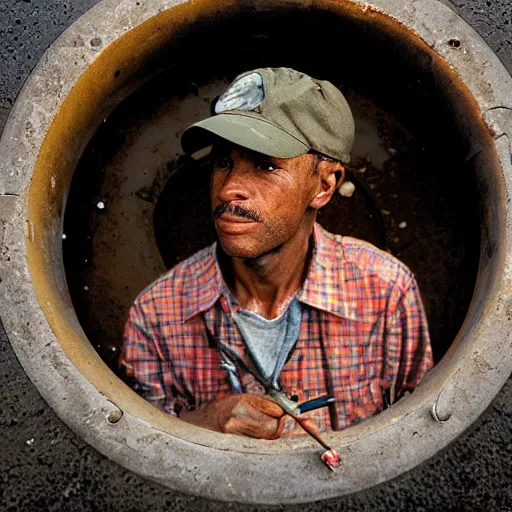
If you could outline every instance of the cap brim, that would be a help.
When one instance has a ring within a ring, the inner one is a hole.
[[[241,114],[232,114],[222,113],[194,124],[183,132],[181,142],[185,153],[191,154],[213,143],[212,134],[227,140],[235,144],[268,156],[279,158],[290,158],[305,154],[311,149],[306,144],[279,128],[265,120]]]

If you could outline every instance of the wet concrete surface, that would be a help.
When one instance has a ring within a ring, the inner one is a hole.
[[[0,380],[2,387],[0,402],[0,424],[2,431],[0,446],[0,510],[62,510],[72,507],[79,510],[268,510],[264,508],[219,504],[168,491],[127,472],[98,454],[77,437],[58,419],[41,398],[20,367],[2,330],[0,349]],[[358,495],[309,506],[273,508],[282,510],[512,510],[512,384],[510,380],[474,428],[441,455],[399,479]],[[0,4],[0,27],[2,72],[0,76],[0,125],[1,127],[20,86],[46,47],[73,19],[96,2],[44,2],[32,0],[17,2],[8,0]],[[510,57],[512,6],[507,2],[456,2],[457,11],[479,31],[512,72]],[[162,250],[162,254],[168,263],[178,256]],[[98,202],[104,200],[108,214],[109,198],[98,197]],[[148,203],[149,190],[140,201]]]

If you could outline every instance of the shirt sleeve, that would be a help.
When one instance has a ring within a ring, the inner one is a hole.
[[[388,353],[387,364],[389,381],[391,381],[390,394],[391,403],[395,402],[409,392],[413,391],[433,366],[432,350],[426,316],[416,280],[412,278],[406,290],[400,297],[394,311],[387,320],[387,333],[386,345]]]
[[[177,408],[179,400],[166,391],[169,387],[164,380],[164,367],[168,366],[165,362],[159,344],[159,330],[156,315],[147,305],[141,305],[136,302],[132,306],[125,326],[123,347],[119,362],[120,368],[126,382],[141,396],[157,407],[176,416],[178,415]]]

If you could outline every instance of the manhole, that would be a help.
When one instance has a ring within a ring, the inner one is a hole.
[[[46,400],[66,423],[101,452],[131,470],[175,489],[215,499],[253,503],[284,503],[312,501],[354,492],[394,477],[434,455],[466,429],[495,397],[512,370],[510,323],[511,316],[508,181],[511,170],[509,136],[512,79],[482,40],[454,13],[436,0],[423,0],[404,6],[392,0],[366,4],[347,0],[190,2],[105,0],[81,18],[51,47],[21,92],[1,139],[2,208],[3,238],[1,258],[4,325],[21,363]],[[438,364],[413,395],[372,419],[328,437],[345,459],[340,473],[329,475],[319,460],[317,447],[305,437],[268,442],[217,434],[187,425],[153,408],[115,376],[115,362],[126,311],[137,292],[168,267],[211,241],[203,174],[193,167],[174,173],[180,155],[179,134],[187,124],[208,114],[209,102],[221,86],[241,71],[264,66],[290,66],[333,82],[346,92],[356,112],[358,136],[351,172],[364,185],[351,199],[338,197],[319,219],[331,230],[366,238],[400,256],[416,273],[425,298]]]

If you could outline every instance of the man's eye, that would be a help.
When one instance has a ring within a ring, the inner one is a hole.
[[[269,172],[274,171],[278,169],[277,165],[269,161],[263,161],[259,162],[256,162],[255,165],[258,170],[267,171]]]
[[[230,158],[226,157],[216,157],[214,165],[215,169],[224,170],[228,170],[232,167],[232,163]]]

